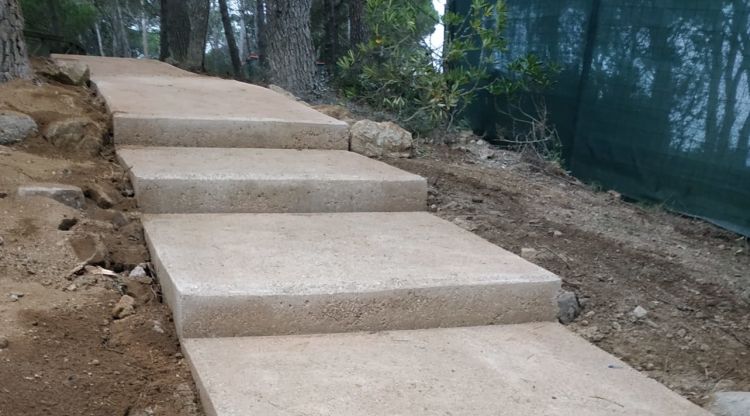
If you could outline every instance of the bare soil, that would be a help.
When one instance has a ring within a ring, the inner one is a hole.
[[[36,415],[164,415],[185,416],[202,414],[189,370],[181,355],[168,308],[161,301],[157,283],[127,281],[126,276],[131,269],[149,260],[132,192],[124,171],[116,162],[111,144],[106,144],[98,158],[56,148],[38,134],[13,147],[0,147],[0,337],[8,341],[8,347],[0,350],[0,416]],[[87,117],[106,126],[110,122],[104,107],[91,89],[53,83],[40,79],[0,84],[0,107],[29,114],[40,125],[40,131],[50,122],[71,117]],[[33,182],[57,182],[105,193],[113,200],[112,208],[88,198],[85,210],[77,210],[43,197],[21,198],[16,196],[16,187]],[[136,297],[135,314],[121,319],[112,318],[112,307],[125,292]],[[83,257],[99,246],[99,251],[91,263],[116,273],[112,276],[101,274],[100,269],[80,269]]]
[[[564,288],[575,292],[584,306],[582,313],[569,328],[698,404],[705,404],[711,392],[719,390],[750,390],[750,256],[746,239],[701,221],[673,214],[662,209],[623,202],[616,192],[597,192],[549,165],[524,162],[521,155],[478,145],[454,146],[421,145],[418,158],[389,161],[394,165],[428,178],[430,189],[429,205],[436,214],[461,226],[504,248],[520,255],[524,247],[536,250],[530,260],[558,274],[564,281]],[[631,313],[638,305],[649,311],[645,319],[636,319]]]

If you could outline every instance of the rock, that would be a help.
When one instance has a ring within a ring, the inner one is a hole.
[[[57,147],[64,150],[79,152],[89,155],[97,155],[101,149],[105,132],[102,126],[89,118],[85,117],[74,117],[55,121],[49,124],[43,131],[43,136],[50,142]]]
[[[558,320],[563,324],[567,325],[574,321],[581,311],[581,307],[575,293],[568,291],[561,291],[557,297],[557,302],[559,310],[558,313]]]
[[[29,116],[25,114],[8,110],[0,110],[0,145],[7,145],[17,143],[38,132],[38,128],[36,122]]]
[[[538,253],[537,249],[531,248],[522,248],[521,251],[521,257],[528,260],[533,260],[537,257]]]
[[[562,237],[563,233],[557,230],[553,230],[552,234],[554,238],[555,237]]]
[[[24,297],[25,295],[24,293],[16,292],[11,292],[9,295],[10,300],[13,302],[15,302]]]
[[[9,345],[9,341],[6,337],[0,336],[0,349],[3,349],[8,348]]]
[[[112,314],[113,318],[117,319],[121,319],[131,315],[135,314],[135,299],[128,295],[123,295],[117,303],[112,310]]]
[[[92,184],[87,187],[84,191],[84,195],[88,198],[92,199],[96,203],[98,207],[104,209],[108,209],[114,206],[116,202],[112,196],[99,184]]]
[[[312,108],[326,115],[348,123],[350,125],[354,124],[357,121],[351,113],[347,108],[339,105],[316,105],[311,107]]]
[[[122,212],[118,211],[116,211],[113,215],[111,221],[112,224],[117,228],[121,228],[129,224],[129,220]]]
[[[68,231],[72,229],[78,222],[78,218],[64,218],[60,223],[58,226],[58,230],[63,231]]]
[[[736,391],[732,392],[718,392],[713,394],[709,403],[707,409],[717,416],[746,416],[750,415],[750,392],[745,392]]]
[[[77,62],[64,62],[60,61],[53,65],[47,65],[40,71],[42,75],[48,78],[64,84],[73,85],[83,85],[89,81],[90,77],[90,71],[87,65]]]
[[[639,305],[631,312],[632,316],[636,318],[637,319],[641,319],[645,318],[648,314],[648,311],[644,308]]]
[[[355,123],[351,128],[351,150],[369,157],[384,157],[407,158],[411,156],[411,151],[413,147],[413,139],[411,133],[405,130],[396,124],[391,122],[384,122],[380,123],[369,120],[362,120]]]
[[[143,267],[139,265],[132,269],[129,274],[128,277],[137,279],[140,278],[148,277],[148,276],[144,268],[145,267]]]
[[[106,261],[108,252],[106,247],[100,237],[95,234],[85,234],[72,237],[68,241],[80,261],[89,264],[100,264]]]
[[[100,363],[101,362],[97,359],[93,359],[95,360],[92,360],[89,364],[93,366],[98,366]]]
[[[293,100],[297,101],[300,99],[292,93],[279,86],[272,84],[271,84],[267,87],[272,91],[285,96]]]
[[[4,244],[4,239],[1,235],[0,237],[0,246],[3,246]]]
[[[49,198],[76,209],[83,209],[85,206],[85,199],[82,190],[76,186],[53,183],[34,183],[29,185],[19,186],[17,193],[19,197],[26,197],[39,196]]]

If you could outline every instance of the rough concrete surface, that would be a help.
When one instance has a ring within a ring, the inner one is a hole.
[[[183,339],[183,348],[190,363],[208,416],[280,415],[289,416],[341,415],[354,416],[402,415],[541,416],[707,416],[711,415],[555,323],[532,324],[408,331],[275,337]]]
[[[424,179],[377,161],[346,151],[262,149],[183,148],[148,147],[144,148],[119,148],[118,155],[122,164],[128,168],[141,211],[151,213],[251,213],[298,212],[418,211],[424,210],[427,194],[427,185]]]
[[[263,87],[241,82],[191,74],[161,62],[149,60],[123,60],[108,58],[55,55],[54,59],[64,62],[84,62],[91,68],[92,78],[113,116],[114,141],[118,145],[142,145],[208,147],[305,148],[334,149],[347,150],[349,145],[348,124],[313,110],[309,107]]]
[[[408,329],[553,320],[557,312],[554,298],[561,284],[556,276],[452,224],[426,213],[278,214],[211,214],[149,215],[144,218],[145,233],[166,299],[174,311],[175,324],[181,337],[205,337],[339,332],[365,330]]]

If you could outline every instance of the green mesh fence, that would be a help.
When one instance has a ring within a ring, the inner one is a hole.
[[[498,61],[530,52],[560,65],[557,83],[544,97],[550,116],[563,142],[566,162],[576,177],[614,189],[634,199],[663,202],[671,209],[708,220],[745,235],[750,235],[750,8],[748,1],[692,0],[507,0],[509,51],[498,55]],[[503,117],[486,102],[479,102],[467,114],[476,130],[491,132]],[[456,0],[450,6],[456,12],[465,12],[469,1]]]

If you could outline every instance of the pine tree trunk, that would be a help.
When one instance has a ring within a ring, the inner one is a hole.
[[[97,42],[98,49],[100,57],[101,56],[105,56],[100,26],[98,20],[94,25]]]
[[[161,42],[162,46],[160,57],[164,60],[170,60],[180,67],[194,71],[204,71],[204,62],[205,48],[208,26],[209,0],[162,0]]]
[[[127,30],[120,5],[119,0],[115,0],[114,4],[113,23],[113,35],[116,39],[117,49],[114,54],[120,57],[131,57],[131,53]]]
[[[142,44],[143,54],[145,58],[148,58],[149,53],[148,34],[148,22],[146,14],[145,1],[141,0],[140,5],[141,3],[141,24],[142,40]]]
[[[350,34],[350,46],[353,47],[361,43],[364,43],[368,41],[368,33],[364,17],[366,0],[349,0],[349,12]]]
[[[257,53],[259,57],[259,61],[262,68],[266,68],[266,41],[267,37],[265,7],[265,2],[262,0],[256,0],[256,12],[255,16],[256,30]]]
[[[0,0],[0,83],[9,81],[18,78],[30,78],[31,74],[26,45],[23,36],[23,32],[24,20],[17,0]]]
[[[230,56],[235,78],[239,79],[242,78],[242,71],[237,44],[235,39],[234,32],[228,10],[227,0],[219,0],[219,6],[226,38]]]
[[[311,91],[314,87],[315,69],[315,61],[310,28],[310,12],[312,0],[268,0],[267,5],[267,57],[269,76],[271,82],[296,94],[303,95]]]

